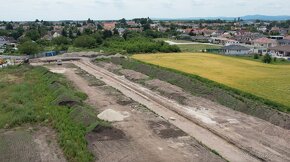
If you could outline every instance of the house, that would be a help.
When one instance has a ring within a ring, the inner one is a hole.
[[[4,38],[6,37],[1,36],[0,39],[0,48],[7,44],[8,43],[6,39]]]
[[[56,32],[51,36],[54,38],[60,37],[62,35],[58,32]]]
[[[273,47],[278,45],[278,41],[273,39],[268,39],[270,38],[262,37],[264,38],[259,38],[252,41],[252,45],[254,46],[253,52],[255,53],[262,54],[266,54],[268,52],[268,48]]]
[[[279,45],[282,46],[286,45],[290,45],[290,39],[281,39],[283,40],[278,40]]]
[[[133,27],[139,27],[141,25],[139,24],[134,21],[128,21],[126,22],[128,26]]]
[[[290,45],[284,45],[286,46],[281,46],[271,47],[269,48],[270,54],[274,57],[280,58],[284,58],[288,60],[290,60]]]
[[[191,39],[193,42],[197,42],[208,43],[212,40],[211,39],[210,37],[202,36],[192,36]]]
[[[290,40],[290,35],[286,36],[285,35],[284,39]]]
[[[228,46],[224,46],[224,47],[220,49],[221,53],[228,55],[244,55],[249,54],[250,50],[249,48],[239,45],[230,45]]]
[[[116,28],[116,22],[104,22],[103,24],[103,28],[106,30],[112,30]]]

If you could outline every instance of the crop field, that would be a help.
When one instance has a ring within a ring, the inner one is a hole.
[[[181,53],[177,54],[172,54],[132,55],[133,58],[144,62],[157,65],[191,74],[197,75],[233,88],[279,103],[289,107],[290,105],[290,65],[278,65],[268,64],[232,57],[228,57],[219,55],[200,53],[196,53],[192,54],[188,53]]]

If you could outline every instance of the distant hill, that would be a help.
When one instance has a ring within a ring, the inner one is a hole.
[[[244,16],[239,17],[244,20],[260,20],[271,21],[275,21],[290,20],[290,16],[285,15],[277,16],[258,15],[248,15]],[[191,17],[189,18],[152,18],[155,20],[201,20],[199,19],[214,20],[218,19],[225,20],[233,20],[239,18],[237,17]]]

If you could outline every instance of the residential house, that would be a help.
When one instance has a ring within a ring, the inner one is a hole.
[[[54,38],[60,37],[61,36],[60,32],[56,32],[51,36]]]
[[[111,31],[116,28],[116,22],[104,22],[103,24],[103,28],[106,30],[111,30]]]
[[[264,37],[262,34],[256,33],[244,33],[244,34],[236,36],[233,38],[243,44],[247,44],[250,45],[253,40]]]
[[[125,33],[126,29],[122,28],[117,28],[118,32],[120,36],[124,36],[122,35]]]
[[[285,35],[284,39],[290,40],[290,35],[286,36]]]
[[[264,38],[259,38],[252,41],[252,45],[254,46],[253,52],[255,53],[262,54],[266,54],[268,52],[268,48],[273,47],[278,45],[278,41],[273,39],[268,39],[270,38],[262,37]]]
[[[9,42],[4,38],[6,37],[0,36],[0,48],[7,44]]]
[[[211,38],[206,36],[194,36],[190,37],[193,42],[198,42],[207,43],[211,42]]]
[[[286,46],[281,46],[271,47],[269,48],[270,52],[270,53],[273,57],[282,58],[289,60],[290,60],[290,45],[284,45]]]
[[[221,53],[228,55],[244,55],[249,54],[250,50],[249,48],[239,45],[230,45],[228,46],[223,46],[225,47],[221,48],[221,51],[220,49]]]
[[[128,26],[133,27],[139,27],[141,25],[139,24],[134,21],[128,21],[126,22]]]
[[[290,39],[281,39],[283,40],[278,40],[279,45],[282,46],[286,45],[290,45]]]

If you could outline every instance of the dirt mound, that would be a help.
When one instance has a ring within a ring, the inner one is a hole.
[[[143,74],[139,72],[134,71],[132,70],[125,69],[118,71],[127,78],[131,80],[137,80],[135,81],[141,80],[145,80],[150,78],[148,76]]]
[[[86,137],[88,141],[95,141],[93,140],[101,141],[105,141],[116,140],[125,139],[126,136],[124,132],[116,128],[112,127],[104,127],[99,125],[95,127],[92,132],[89,133]]]
[[[106,121],[113,122],[123,121],[124,119],[129,117],[130,116],[128,112],[120,112],[110,109],[108,109],[104,111],[98,115],[98,118]]]

